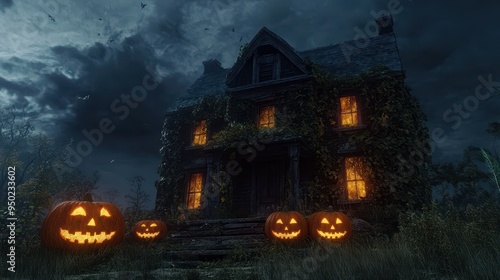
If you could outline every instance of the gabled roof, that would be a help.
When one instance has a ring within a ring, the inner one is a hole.
[[[402,66],[400,58],[395,35],[391,33],[370,37],[368,45],[362,48],[357,49],[354,40],[313,49],[297,52],[278,36],[271,32],[267,28],[263,28],[257,35],[261,32],[275,36],[274,40],[282,40],[281,45],[287,46],[295,52],[295,55],[301,59],[309,59],[313,62],[318,64],[336,76],[348,76],[360,74],[375,66],[385,66],[394,72],[402,72]],[[227,89],[226,78],[231,74],[237,73],[236,67],[240,65],[237,62],[232,68],[219,70],[202,74],[179,98],[173,107],[167,111],[172,111],[182,108],[193,106],[205,95],[224,95]],[[350,54],[346,51],[350,47],[355,49],[348,59],[344,52]]]
[[[169,112],[174,111],[178,109],[193,106],[199,102],[204,96],[209,95],[221,95],[225,94],[227,87],[225,83],[226,76],[231,69],[229,68],[225,69],[221,68],[220,70],[202,74],[177,100],[175,104],[168,110]]]
[[[362,48],[357,48],[354,40],[299,52],[304,59],[309,59],[313,62],[317,63],[334,75],[337,76],[347,76],[356,75],[366,71],[373,67],[380,66],[385,66],[395,72],[399,72],[403,70],[400,58],[396,40],[394,33],[390,33],[369,38],[368,45]]]
[[[294,64],[302,71],[305,73],[306,72],[303,61],[302,57],[297,53],[295,49],[291,46],[282,38],[265,27],[263,27],[250,42],[239,60],[236,61],[228,75],[226,83],[230,84],[232,81],[239,73],[248,59],[250,59],[254,52],[259,46],[266,45],[271,45],[281,52]]]

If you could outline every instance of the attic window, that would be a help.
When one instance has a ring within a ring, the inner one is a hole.
[[[254,73],[255,77],[255,81],[258,83],[272,80],[279,79],[279,55],[276,53],[272,53],[270,54],[262,54],[257,56],[256,61],[256,72]]]
[[[366,198],[366,185],[364,180],[361,175],[361,171],[363,168],[363,163],[360,157],[349,157],[344,160],[345,166],[346,178],[346,184],[347,200],[360,200]]]
[[[271,128],[275,127],[275,109],[274,105],[269,105],[271,106],[264,106],[259,109],[259,128]]]
[[[193,136],[192,145],[195,146],[205,145],[207,140],[207,129],[206,120],[202,120],[194,124]]]
[[[188,187],[187,196],[187,208],[190,209],[198,209],[201,203],[201,198],[203,179],[203,173],[199,172],[197,173],[193,173],[190,175],[190,179]]]
[[[356,98],[356,96],[347,96],[345,97],[341,97],[340,100],[340,126],[343,127],[352,127],[357,126],[359,125],[358,104]]]

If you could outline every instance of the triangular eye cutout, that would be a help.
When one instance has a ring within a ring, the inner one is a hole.
[[[290,221],[290,224],[297,224],[297,222],[293,217]]]
[[[329,224],[329,221],[325,218],[323,218],[321,222],[321,224]]]
[[[107,209],[103,208],[101,208],[100,212],[100,216],[110,217],[111,216]]]
[[[142,227],[146,227],[146,225],[144,224],[139,225]]]
[[[278,219],[276,223],[279,224],[283,224],[283,221],[280,219]]]
[[[342,224],[342,222],[338,217],[336,220],[336,224]]]
[[[80,206],[73,210],[73,212],[69,215],[74,216],[86,216],[86,211],[83,209],[84,208]]]
[[[157,227],[157,224],[155,223],[153,223],[149,226],[152,227]]]

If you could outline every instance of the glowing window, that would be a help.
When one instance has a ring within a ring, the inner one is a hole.
[[[275,127],[275,107],[273,106],[265,106],[260,108],[259,113],[259,128],[271,128]]]
[[[201,202],[202,185],[203,181],[203,174],[201,173],[192,173],[190,176],[189,187],[188,185],[187,204],[187,208],[190,209],[195,209],[199,207]]]
[[[345,159],[346,182],[347,192],[347,196],[348,200],[358,200],[366,198],[366,186],[365,182],[360,174],[363,167],[363,163],[359,157],[350,157]]]
[[[358,112],[358,106],[357,101],[355,96],[348,96],[344,97],[340,97],[340,116],[341,122],[340,120],[341,127],[346,127],[357,126],[359,125]]]
[[[201,145],[205,145],[207,140],[207,129],[206,120],[201,120],[195,124],[193,135],[193,139],[192,144],[194,146]]]

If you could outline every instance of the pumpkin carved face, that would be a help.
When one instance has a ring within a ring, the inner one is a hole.
[[[66,201],[56,206],[53,210],[49,212],[42,225],[42,242],[45,246],[62,249],[98,249],[105,246],[118,244],[123,238],[125,230],[125,223],[122,215],[118,209],[114,204],[105,202],[79,201]]]
[[[342,242],[348,240],[352,232],[352,226],[350,221],[348,217],[344,214],[340,212],[326,212],[322,211],[313,213],[312,215],[308,217],[309,233],[312,238],[318,240],[327,240],[333,242]]]
[[[134,238],[139,241],[152,241],[160,239],[166,235],[167,231],[167,226],[163,221],[159,220],[141,220],[134,226],[133,233]]]
[[[307,222],[303,215],[294,211],[289,212],[274,212],[270,214],[266,220],[265,225],[265,232],[267,237],[271,239],[283,241],[294,241],[303,240],[307,235],[308,228],[307,227]]]

